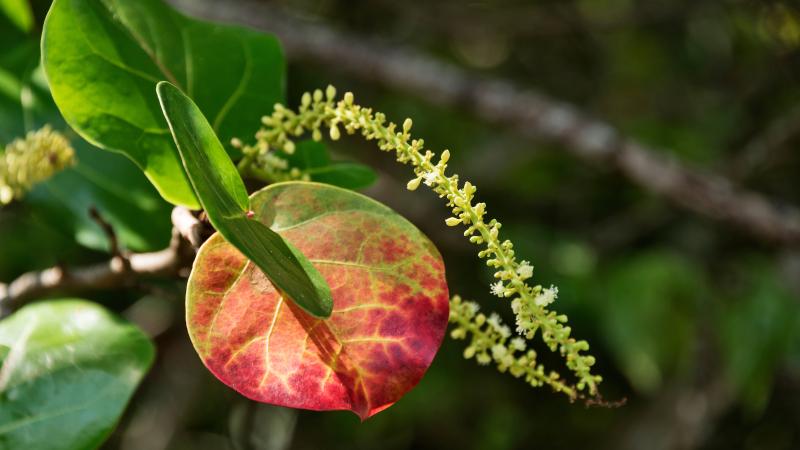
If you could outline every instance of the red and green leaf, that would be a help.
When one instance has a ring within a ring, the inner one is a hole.
[[[187,289],[187,320],[190,336],[204,363],[219,379],[251,399],[291,407],[318,410],[351,410],[364,419],[392,405],[419,382],[435,356],[444,335],[448,317],[448,292],[442,259],[433,244],[409,222],[385,206],[360,194],[323,184],[294,182],[272,185],[252,195],[251,206],[258,220],[272,228],[309,258],[331,287],[334,305],[332,316],[325,320],[314,318],[283,297],[260,271],[217,233],[200,248]]]

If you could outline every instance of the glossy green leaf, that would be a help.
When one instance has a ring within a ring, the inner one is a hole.
[[[248,217],[249,200],[242,180],[209,123],[192,100],[168,82],[161,82],[157,86],[158,95],[188,176],[201,203],[214,227],[233,245],[256,264],[273,283],[298,305],[316,317],[329,317],[332,310],[332,299],[329,287],[324,279],[309,261],[289,243],[262,223]]]
[[[324,143],[309,140],[298,143],[294,153],[290,155],[283,155],[289,162],[290,167],[297,167],[310,176],[310,180],[355,190],[365,188],[373,184],[378,177],[373,170],[367,166],[361,164],[348,162],[333,162]]]
[[[0,449],[68,450],[97,448],[112,430],[140,381],[152,363],[155,350],[146,336],[137,328],[120,320],[98,305],[80,300],[64,300],[38,303],[26,307],[0,322]]]
[[[159,107],[153,88],[159,80],[169,80],[193,98],[212,123],[215,130],[225,143],[235,136],[249,136],[258,128],[260,116],[276,102],[282,100],[284,61],[278,42],[274,38],[239,27],[217,25],[190,19],[178,13],[159,0],[55,0],[46,20],[42,42],[44,67],[55,99],[68,123],[88,140],[99,147],[124,153],[139,165],[164,198],[173,203],[197,208],[198,203],[184,173]]]

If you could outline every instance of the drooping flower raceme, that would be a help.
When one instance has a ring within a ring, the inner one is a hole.
[[[7,145],[4,152],[0,156],[0,205],[7,204],[16,199],[20,198],[36,184],[48,178],[73,163],[74,159],[74,151],[65,137],[47,126],[39,130],[30,132],[23,138],[16,139]]]
[[[466,226],[464,234],[472,243],[483,246],[478,254],[494,270],[495,281],[489,291],[499,297],[512,299],[511,305],[515,315],[518,334],[531,341],[538,333],[550,351],[559,351],[578,381],[573,385],[564,382],[557,373],[545,374],[544,368],[536,362],[535,352],[526,350],[525,339],[511,338],[511,331],[494,315],[488,317],[477,312],[477,305],[454,297],[451,303],[451,321],[455,323],[453,338],[473,337],[464,355],[484,364],[494,361],[502,372],[508,371],[536,386],[546,384],[574,399],[581,396],[580,391],[588,390],[589,395],[596,396],[601,377],[591,373],[595,358],[584,353],[590,348],[587,342],[573,338],[565,316],[547,309],[557,296],[557,289],[528,283],[533,274],[533,266],[527,261],[517,261],[512,242],[500,239],[501,223],[486,216],[486,203],[475,202],[476,187],[469,182],[461,182],[458,175],[446,175],[450,151],[445,149],[435,163],[433,151],[424,148],[424,140],[411,138],[412,120],[407,118],[400,129],[381,113],[355,104],[352,93],[347,93],[337,102],[335,89],[329,86],[325,93],[319,90],[303,95],[300,107],[296,112],[278,104],[271,115],[262,118],[263,128],[257,132],[255,145],[239,145],[245,155],[239,167],[241,171],[263,176],[266,181],[280,180],[271,175],[286,173],[287,167],[276,172],[273,150],[292,153],[295,139],[309,132],[314,140],[321,140],[324,129],[333,141],[340,138],[342,129],[349,134],[359,133],[368,140],[374,140],[382,151],[395,151],[398,162],[413,166],[415,177],[407,183],[408,190],[415,190],[423,183],[446,200],[454,215],[444,222],[449,226]]]
[[[543,365],[537,362],[537,353],[533,350],[528,350],[526,340],[519,336],[513,337],[510,329],[500,322],[499,316],[494,313],[487,318],[484,314],[478,312],[478,307],[476,303],[463,301],[459,296],[454,296],[450,303],[450,317],[455,326],[450,335],[455,339],[465,339],[469,336],[471,341],[464,351],[465,358],[469,359],[474,357],[478,363],[484,365],[494,361],[501,372],[508,372],[513,376],[519,378],[523,377],[531,385],[536,387],[548,384],[555,390],[566,394],[573,398],[577,396],[576,389],[563,381],[558,373],[554,371],[546,373]]]

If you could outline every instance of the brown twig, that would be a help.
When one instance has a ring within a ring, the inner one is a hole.
[[[8,284],[0,284],[0,316],[4,316],[28,301],[58,293],[104,289],[127,285],[143,277],[157,276],[162,277],[177,276],[180,270],[192,262],[196,248],[201,244],[202,225],[188,210],[178,207],[172,212],[173,234],[169,247],[155,252],[130,254],[124,257],[120,254],[114,254],[108,261],[86,266],[68,269],[59,266],[39,271],[25,273]]]
[[[456,67],[404,48],[371,42],[362,37],[349,36],[321,25],[301,21],[260,2],[238,2],[234,4],[207,0],[172,0],[173,3],[190,12],[210,19],[242,23],[277,34],[291,59],[317,64],[353,77],[421,97],[440,106],[465,108],[487,122],[509,126],[525,138],[553,140],[570,154],[592,163],[612,167],[644,189],[667,198],[677,205],[701,215],[733,225],[762,241],[774,244],[800,245],[800,212],[792,206],[775,204],[760,194],[737,187],[725,177],[686,167],[663,152],[648,147],[619,133],[613,126],[589,116],[571,104],[554,99],[506,80],[475,77]]]
[[[116,232],[111,224],[105,220],[95,206],[91,206],[89,209],[89,217],[99,225],[108,239],[109,243],[109,252],[114,258],[119,260],[122,265],[121,272],[128,272],[131,268],[130,261],[128,256],[124,254],[119,242]]]

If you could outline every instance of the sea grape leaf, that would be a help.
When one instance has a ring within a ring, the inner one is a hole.
[[[247,259],[218,235],[212,236],[199,250],[187,287],[187,322],[191,340],[204,363],[220,380],[251,399],[284,406],[315,410],[352,410],[364,420],[396,402],[422,378],[442,342],[449,313],[448,294],[443,262],[434,245],[413,225],[386,206],[352,191],[319,183],[295,182],[274,184],[250,196],[257,219],[275,230],[305,254],[331,284],[335,308],[329,320],[317,320],[283,299],[280,293]]]
[[[206,119],[193,101],[168,82],[162,82],[157,85],[158,96],[184,166],[195,192],[214,227],[232,244],[255,263],[273,283],[298,305],[316,317],[329,317],[332,309],[332,300],[330,290],[324,279],[305,257],[276,233],[261,223],[248,217],[249,199],[243,182],[236,168]]]
[[[287,154],[282,155],[289,163],[290,167],[295,167],[300,169],[309,176],[311,180],[355,190],[368,187],[374,183],[377,177],[374,171],[366,165],[349,162],[332,162],[325,144],[310,140],[298,142],[295,151],[291,155]]]
[[[173,203],[195,208],[199,206],[183,169],[153,91],[159,80],[169,80],[188,94],[211,120],[214,129],[225,143],[235,136],[248,136],[259,127],[260,115],[283,97],[284,58],[277,40],[270,36],[243,28],[197,21],[183,16],[159,0],[55,0],[45,22],[42,42],[43,64],[56,102],[68,123],[90,142],[102,148],[124,153],[139,165],[164,198]]]
[[[98,305],[82,300],[61,300],[31,304],[0,322],[0,349],[5,348],[0,354],[0,448],[15,449],[68,450],[98,447],[114,427],[135,389],[152,362],[155,350],[147,337],[137,328],[120,320]]]

